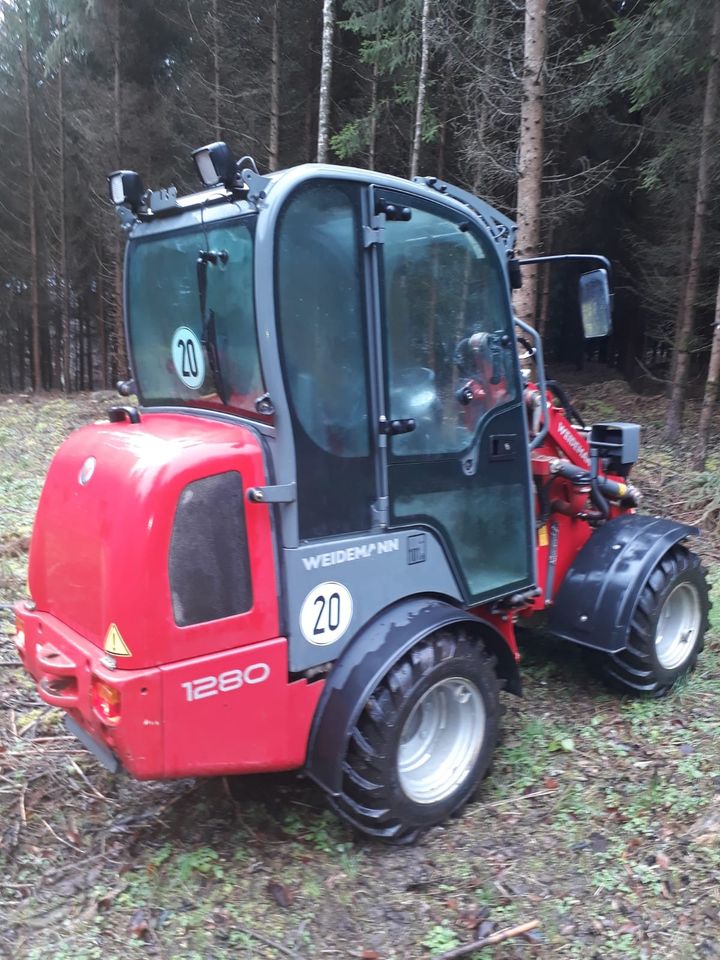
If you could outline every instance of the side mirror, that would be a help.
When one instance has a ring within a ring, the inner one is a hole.
[[[579,295],[584,335],[586,339],[604,337],[611,332],[612,324],[610,300],[610,294],[607,271],[603,269],[597,269],[581,275],[579,283]]]

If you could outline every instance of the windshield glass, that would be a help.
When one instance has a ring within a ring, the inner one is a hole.
[[[232,408],[256,417],[255,400],[264,393],[257,347],[253,289],[253,217],[200,229],[184,230],[133,241],[128,262],[127,294],[129,336],[135,377],[143,404],[196,405]],[[220,256],[206,265],[206,316],[201,315],[197,262],[200,251],[214,251]],[[218,394],[224,392],[227,401],[225,405]]]

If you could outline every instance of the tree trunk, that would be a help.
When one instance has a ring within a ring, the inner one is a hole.
[[[538,255],[540,236],[540,205],[542,190],[545,75],[544,70],[546,39],[547,0],[526,0],[523,81],[523,96],[521,109],[518,166],[517,215],[518,229],[516,250],[518,257],[530,257]],[[515,308],[519,317],[529,322],[534,322],[536,314],[538,275],[535,267],[523,271],[523,286],[516,294]]]
[[[683,312],[683,293],[687,280],[687,275],[689,264],[689,253],[688,240],[690,228],[689,220],[686,216],[683,222],[682,231],[680,235],[680,258],[681,268],[679,273],[677,309],[675,313],[674,332],[669,377],[666,387],[666,393],[668,401],[672,395],[672,391],[675,375],[675,368],[678,354],[679,336]]]
[[[83,348],[82,325],[82,318],[80,315],[77,330],[77,345],[78,367],[78,389],[83,392],[86,386],[85,375],[85,352]]]
[[[279,16],[278,12],[279,0],[273,0],[272,9],[271,73],[270,94],[270,122],[268,167],[270,171],[277,170],[279,165],[279,136],[280,114],[280,53]]]
[[[41,349],[39,311],[39,263],[35,169],[35,161],[33,141],[33,120],[31,100],[29,32],[28,13],[26,9],[21,56],[21,68],[23,89],[28,197],[29,243],[31,277],[30,282],[30,294],[32,345],[32,371],[33,387],[36,392],[41,392],[43,388],[41,361]]]
[[[218,0],[212,0],[212,49],[213,71],[213,97],[214,119],[214,132],[216,141],[220,141],[222,133],[220,116],[221,100],[220,73],[220,62],[219,39],[220,35],[218,13]]]
[[[412,149],[410,160],[410,179],[418,175],[424,112],[429,64],[429,36],[430,0],[423,0],[421,27],[421,60],[419,73]]]
[[[720,76],[720,5],[716,3],[710,50],[711,61],[707,77],[703,114],[701,140],[691,244],[688,268],[675,347],[674,374],[664,433],[669,440],[676,440],[680,433],[690,365],[690,346],[694,323],[694,313],[700,276],[702,253],[710,185],[711,150],[714,146],[714,129],[717,115],[718,91]]]
[[[440,116],[437,156],[435,175],[441,179],[445,179],[446,152],[447,148],[447,110],[444,104]]]
[[[543,337],[545,336],[549,320],[550,297],[551,287],[551,266],[549,263],[545,265],[542,275],[542,284],[540,294],[538,328],[538,333]]]
[[[24,390],[27,379],[26,371],[27,363],[27,335],[26,326],[27,328],[26,317],[21,311],[21,324],[18,333],[18,338],[17,342],[18,346],[19,375],[20,388]],[[30,374],[30,381],[32,378],[32,374]],[[32,382],[29,387],[32,388]]]
[[[108,383],[107,360],[107,340],[105,322],[104,285],[104,265],[102,261],[102,249],[98,258],[96,294],[97,300],[97,327],[100,350],[101,370],[100,385],[103,389],[107,387]]]
[[[317,163],[327,163],[329,135],[330,105],[330,94],[333,58],[334,0],[323,0],[323,23],[321,72],[318,120]]]
[[[372,171],[375,167],[376,155],[378,99],[379,83],[379,65],[376,58],[372,72],[370,117],[368,163],[368,168]],[[375,38],[376,48],[378,47],[381,36],[381,22],[384,9],[384,0],[378,0],[377,7],[377,11],[378,21]]]
[[[84,331],[84,337],[86,353],[86,361],[88,377],[88,389],[92,392],[95,388],[94,372],[93,363],[93,345],[91,316],[88,307],[87,299],[84,295],[80,302],[81,318]]]
[[[552,265],[548,263],[542,266],[537,276],[538,289],[536,293],[536,311],[538,320],[537,329],[541,336],[545,337],[549,318],[549,314],[551,295]],[[552,252],[555,226],[551,220],[547,227],[544,247],[547,252]],[[549,198],[554,198],[556,190],[554,183],[550,183]],[[549,171],[550,176],[554,176],[557,172],[553,164]]]
[[[483,88],[480,93],[472,98],[472,112],[475,135],[472,148],[465,153],[470,159],[472,174],[473,192],[481,197],[486,195],[483,180],[486,164],[482,154],[487,148],[487,130],[489,119],[489,92]],[[487,84],[487,79],[491,74],[496,47],[495,41],[497,21],[493,3],[489,2],[483,8],[478,6],[475,13],[473,29],[473,37],[481,37],[484,45],[484,53],[481,73],[483,85]],[[478,114],[476,107],[478,98],[480,102],[480,109]]]
[[[62,344],[62,388],[66,393],[70,392],[70,330],[68,284],[66,216],[65,159],[65,122],[64,99],[64,66],[61,57],[58,69],[57,79],[58,113],[58,181],[59,193],[58,208],[60,256],[59,272],[60,276]]]
[[[116,230],[114,249],[114,294],[113,355],[116,362],[116,374],[119,379],[124,379],[127,375],[127,359],[125,343],[123,316],[123,245],[119,230]],[[114,0],[113,47],[114,93],[113,103],[114,117],[114,142],[116,169],[121,168],[121,128],[122,110],[121,85],[121,0]]]
[[[716,300],[713,339],[708,372],[699,425],[693,465],[695,470],[705,470],[710,431],[718,392],[718,385],[720,378],[720,278],[719,276]]]

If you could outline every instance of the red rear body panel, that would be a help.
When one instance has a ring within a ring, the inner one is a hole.
[[[62,708],[97,741],[115,754],[126,770],[141,780],[293,769],[304,764],[310,727],[323,682],[288,681],[287,640],[280,638],[170,665],[139,670],[109,669],[102,661],[102,651],[48,614],[18,610],[18,650],[27,670],[36,679],[39,696],[47,703]],[[92,688],[99,681],[120,692],[119,719],[108,722],[94,704]]]
[[[244,489],[266,483],[259,438],[248,428],[184,415],[150,414],[138,426],[127,422],[96,424],[74,432],[60,448],[51,465],[40,500],[31,545],[29,579],[30,592],[38,610],[51,612],[63,623],[102,649],[110,624],[115,624],[131,654],[121,667],[131,669],[170,663],[272,638],[279,634],[276,574],[269,511],[265,508],[245,510],[254,603],[248,612],[221,620],[179,628],[173,618],[168,571],[168,550],[175,512],[181,492],[191,481],[229,471],[239,471]],[[95,457],[94,472],[85,486],[78,481],[81,469],[89,457]]]
[[[143,416],[141,423],[102,423],[73,433],[54,457],[41,497],[31,544],[29,584],[35,610],[18,605],[18,650],[44,701],[62,708],[98,742],[112,751],[130,773],[141,779],[289,769],[303,765],[311,722],[323,682],[289,681],[287,640],[279,635],[277,587],[270,517],[267,506],[245,506],[245,520],[252,584],[252,606],[245,613],[183,627],[176,625],[171,598],[167,557],[178,501],[187,484],[214,475],[236,471],[244,489],[266,483],[260,438],[250,429],[204,418],[158,413]],[[98,706],[95,692],[101,683],[119,697],[117,716],[108,718]],[[103,646],[113,624],[128,655],[109,657]]]

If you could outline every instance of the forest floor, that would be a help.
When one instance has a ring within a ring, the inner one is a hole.
[[[475,956],[580,960],[720,958],[720,747],[717,740],[720,681],[720,545],[714,525],[720,512],[720,470],[699,478],[685,469],[683,455],[693,447],[691,430],[681,450],[669,450],[659,440],[665,402],[656,397],[640,397],[602,368],[572,377],[568,385],[589,419],[632,419],[644,424],[642,459],[632,478],[646,493],[645,509],[703,522],[706,535],[700,547],[717,588],[712,631],[696,672],[661,702],[618,699],[592,678],[575,652],[535,640],[524,645],[524,699],[507,698],[503,740],[477,803],[411,848],[394,849],[357,839],[328,811],[318,790],[292,775],[248,786],[246,799],[234,800],[223,779],[143,784],[105,772],[63,729],[58,711],[43,707],[13,655],[10,618],[0,619],[0,955],[19,960],[132,960],[139,957],[188,960],[357,958],[361,960],[425,960],[491,931],[537,918],[540,929]],[[35,506],[52,450],[74,426],[104,416],[110,394],[72,398],[0,398],[0,604],[24,594],[27,543]]]

